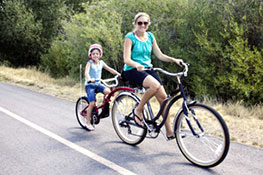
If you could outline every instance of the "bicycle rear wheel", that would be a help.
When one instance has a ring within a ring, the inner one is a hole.
[[[86,125],[87,121],[86,116],[86,111],[83,110],[88,108],[86,107],[90,104],[89,103],[86,97],[84,96],[82,97],[81,97],[77,100],[75,108],[76,117],[79,124],[82,128],[87,129]]]
[[[128,144],[132,145],[136,145],[142,142],[146,136],[147,132],[147,129],[137,126],[132,117],[132,111],[135,106],[139,103],[139,98],[134,95],[127,93],[123,93],[119,94],[114,101],[114,103],[112,109],[112,120],[114,128],[117,134],[122,141]]]
[[[202,104],[194,104],[188,106],[189,110],[189,113],[187,117],[184,114],[183,110],[181,110],[175,119],[175,132],[177,143],[181,152],[189,161],[198,166],[207,168],[215,166],[221,163],[225,158],[228,152],[230,143],[229,134],[228,129],[223,119],[220,114],[210,107]],[[186,118],[188,118],[194,131],[197,135],[194,135],[189,126]]]

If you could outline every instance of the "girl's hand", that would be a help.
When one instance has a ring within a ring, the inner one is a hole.
[[[95,79],[91,79],[90,78],[89,82],[93,83],[97,81]]]

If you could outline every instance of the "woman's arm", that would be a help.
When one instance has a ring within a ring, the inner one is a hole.
[[[131,61],[131,56],[132,42],[129,38],[125,38],[124,45],[124,54],[123,52],[124,63],[132,67],[138,68],[136,69],[139,71],[140,71],[145,67],[140,64],[132,60]]]
[[[181,59],[176,59],[172,57],[168,56],[164,54],[163,54],[158,45],[155,39],[153,42],[153,52],[156,56],[157,58],[163,61],[168,62],[174,62],[180,66],[182,65],[179,63],[184,61]]]
[[[120,76],[120,73],[114,69],[110,67],[104,62],[104,68],[111,73],[115,75],[116,75]]]

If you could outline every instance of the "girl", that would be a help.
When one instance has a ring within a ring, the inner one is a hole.
[[[86,79],[85,84],[85,88],[87,95],[88,100],[89,102],[89,106],[87,109],[87,129],[90,131],[94,130],[93,124],[92,126],[91,123],[91,116],[92,110],[95,105],[96,95],[95,90],[97,93],[97,91],[105,94],[106,95],[110,93],[110,89],[106,87],[99,82],[99,79],[101,79],[102,69],[104,68],[111,73],[116,75],[120,75],[120,73],[110,67],[100,59],[102,57],[103,51],[102,46],[98,44],[94,44],[89,47],[89,52],[88,52],[90,60],[87,62],[85,70],[85,77]]]

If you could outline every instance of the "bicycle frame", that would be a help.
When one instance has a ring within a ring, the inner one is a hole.
[[[218,112],[211,107],[207,105],[193,101],[188,101],[182,84],[180,78],[187,75],[188,67],[188,63],[182,63],[185,68],[182,72],[176,73],[171,73],[159,68],[151,68],[151,70],[156,70],[173,77],[177,79],[178,85],[164,100],[160,107],[158,114],[154,115],[149,100],[146,104],[142,112],[143,116],[143,125],[137,123],[134,112],[134,110],[140,102],[140,98],[137,93],[143,94],[146,89],[135,89],[135,93],[125,92],[118,95],[115,99],[112,110],[112,122],[116,133],[122,141],[130,145],[136,145],[141,143],[146,138],[157,138],[161,132],[167,141],[175,139],[181,152],[187,160],[198,166],[207,168],[215,166],[221,163],[225,158],[229,150],[230,138],[227,126],[222,117]],[[170,111],[174,110],[175,102],[182,98],[180,101],[180,106],[174,119],[174,124],[172,129],[173,135],[169,137],[160,129],[166,124]],[[161,114],[164,118],[160,121],[159,121]]]
[[[185,117],[190,129],[193,134],[193,135],[197,136],[197,135],[192,126],[188,117],[189,110],[187,102],[187,98],[185,94],[183,86],[180,79],[182,77],[180,76],[185,76],[187,75],[188,67],[186,67],[186,71],[184,72],[175,74],[169,73],[159,68],[154,68],[152,69],[157,70],[169,75],[172,75],[177,77],[177,81],[179,85],[179,88],[177,89],[169,95],[167,97],[163,102],[156,116],[153,114],[151,106],[149,101],[146,103],[147,105],[148,112],[150,116],[150,120],[149,120],[145,118],[145,120],[146,124],[154,124],[155,128],[155,132],[160,132],[161,127],[162,128],[166,121],[168,117],[171,106],[177,101],[182,98],[183,98],[182,108],[184,112]],[[163,118],[163,119],[160,124],[157,124],[156,122],[160,117],[163,113],[165,109],[165,112]],[[203,129],[201,125],[197,119],[195,117],[195,120],[201,131],[203,132]],[[149,129],[150,129],[148,125],[145,126]],[[190,111],[193,113],[194,115],[194,111]],[[180,94],[176,96],[177,95],[180,91]],[[168,102],[168,106],[167,104]]]
[[[116,92],[119,91],[129,91],[134,93],[136,91],[133,89],[128,87],[122,86],[123,87],[119,87],[112,89],[114,88],[110,88],[111,90],[111,92],[107,95],[105,95],[102,103],[100,106],[97,106],[95,102],[95,112],[98,112],[100,108],[101,109],[102,107],[102,111],[103,110],[107,103],[111,102],[111,97],[113,97]],[[81,111],[81,115],[86,116],[85,110],[86,111],[89,105],[88,105]]]
[[[152,109],[149,101],[145,104],[147,104],[147,109],[151,119],[150,120],[146,119],[145,118],[146,123],[152,124],[156,124],[155,125],[156,132],[159,132],[162,127],[165,123],[169,114],[169,111],[172,105],[173,104],[178,100],[182,98],[184,99],[184,102],[186,102],[186,97],[184,91],[184,90],[181,83],[179,85],[179,89],[177,89],[169,95],[167,97],[163,102],[158,112],[155,117],[152,111]],[[156,121],[160,118],[164,111],[165,110],[165,112],[163,116],[163,119],[159,125],[157,125],[156,123]],[[181,92],[179,95],[176,96],[174,96],[180,92]],[[183,107],[184,105],[186,103],[183,103]],[[168,102],[168,106],[167,104]],[[166,110],[164,109],[166,108]]]

